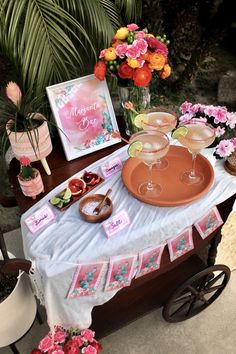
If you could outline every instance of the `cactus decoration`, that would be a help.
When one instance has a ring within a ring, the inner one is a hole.
[[[20,159],[21,168],[19,176],[24,180],[30,180],[35,178],[35,168],[34,170],[30,163],[31,162],[29,158],[25,156],[22,156]]]

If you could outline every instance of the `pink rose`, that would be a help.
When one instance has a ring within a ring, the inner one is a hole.
[[[84,329],[86,330],[82,330],[81,333],[82,338],[86,340],[87,341],[92,342],[95,335],[95,332],[89,329]]]
[[[97,354],[97,350],[91,345],[86,346],[88,347],[84,347],[81,351],[81,353],[86,354]]]
[[[127,25],[128,30],[130,31],[134,31],[138,29],[139,27],[135,24],[131,24]]]
[[[139,31],[137,32],[136,33],[136,39],[141,39],[146,37],[146,33],[143,31]]]
[[[39,349],[44,353],[45,353],[50,350],[54,346],[54,342],[52,338],[48,335],[46,336],[40,341],[39,345]]]
[[[102,348],[101,344],[94,339],[92,343],[91,342],[91,346],[93,346],[96,350],[98,354],[102,349]]]
[[[167,58],[168,56],[168,49],[166,45],[155,38],[153,37],[147,37],[146,41],[147,39],[148,46],[157,52],[161,54]]]

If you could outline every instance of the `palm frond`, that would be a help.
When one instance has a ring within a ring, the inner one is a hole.
[[[118,9],[123,16],[125,24],[131,23],[132,22],[139,23],[140,19],[141,21],[142,11],[142,0],[115,0],[115,4]]]

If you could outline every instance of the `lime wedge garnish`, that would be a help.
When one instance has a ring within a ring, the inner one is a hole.
[[[72,194],[70,189],[68,188],[67,187],[64,193],[63,198],[65,200],[66,200],[71,198]]]
[[[142,122],[147,123],[148,121],[148,116],[145,114],[138,114],[134,119],[134,125],[139,128],[142,128]]]
[[[128,155],[131,157],[135,157],[138,151],[141,151],[143,147],[143,145],[141,141],[135,141],[129,145],[128,151]]]
[[[172,132],[171,138],[172,137],[173,139],[177,139],[181,136],[186,136],[186,135],[188,132],[188,128],[185,126],[181,126],[177,128]]]
[[[53,197],[50,199],[50,203],[53,205],[58,205],[60,203],[61,199],[59,198],[54,196],[55,197]]]

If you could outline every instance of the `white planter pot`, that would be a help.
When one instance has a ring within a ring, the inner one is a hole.
[[[29,280],[26,274],[22,274],[19,278],[13,291],[4,301],[0,303],[0,347],[8,346],[8,345],[13,343],[22,337],[29,329],[33,323],[36,315],[37,307],[36,301],[30,286]],[[14,258],[14,254],[8,253],[10,258]],[[2,258],[0,254],[1,260]]]
[[[8,121],[6,128],[7,134],[13,150],[14,156],[18,159],[23,156],[30,158],[31,162],[41,160],[46,157],[50,154],[52,150],[52,146],[50,134],[46,120],[34,131],[36,132],[31,132],[31,137],[33,144],[36,148],[36,154],[32,146],[28,136],[26,132],[14,132],[9,129],[11,125],[11,121]],[[35,115],[35,119],[43,119],[45,118],[39,113]]]

